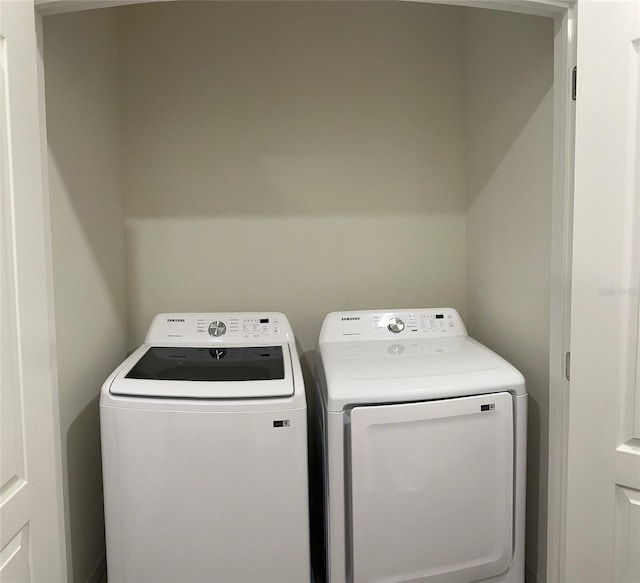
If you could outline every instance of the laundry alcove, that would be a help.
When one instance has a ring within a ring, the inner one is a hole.
[[[554,20],[486,9],[417,3],[366,2],[167,2],[46,16],[43,31],[58,373],[69,553],[74,581],[88,581],[102,573],[104,557],[97,397],[101,383],[127,352],[139,345],[154,314],[166,311],[281,311],[287,313],[310,364],[323,315],[334,310],[449,306],[459,310],[471,334],[512,362],[525,375],[530,396],[527,516],[527,572],[532,581],[546,579],[546,540],[553,143]]]

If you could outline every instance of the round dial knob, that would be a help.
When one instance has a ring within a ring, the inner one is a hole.
[[[395,333],[399,333],[403,331],[405,327],[404,322],[400,319],[396,317],[393,317],[389,319],[387,327],[390,332]]]
[[[213,321],[209,326],[208,331],[211,336],[218,337],[223,336],[226,332],[226,324],[221,321]]]

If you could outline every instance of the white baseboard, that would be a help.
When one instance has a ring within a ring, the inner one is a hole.
[[[87,583],[107,583],[106,558],[106,553],[104,549],[98,559],[91,574],[87,580]]]

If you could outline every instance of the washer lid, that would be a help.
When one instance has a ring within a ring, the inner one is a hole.
[[[120,395],[152,397],[229,399],[292,396],[294,390],[289,347],[285,344],[266,346],[208,346],[204,347],[182,346],[143,346],[131,357],[129,365],[124,367],[109,389],[112,394]]]

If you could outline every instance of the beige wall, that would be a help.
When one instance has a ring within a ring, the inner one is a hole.
[[[128,7],[120,11],[124,173],[127,222],[128,294],[130,305],[129,346],[139,345],[154,313],[162,311],[279,310],[289,315],[304,350],[314,349],[323,315],[337,309],[451,305],[465,311],[465,150],[462,9],[406,3],[194,2]]]
[[[553,22],[548,19],[471,9],[466,16],[467,61],[468,171],[467,263],[467,322],[470,333],[512,362],[525,375],[529,396],[527,531],[527,568],[530,581],[546,579],[546,515],[547,511],[549,294],[551,224],[553,80]]]
[[[471,333],[513,362],[526,375],[530,396],[528,524],[527,557],[530,571],[545,579],[546,475],[548,410],[548,346],[553,34],[551,22],[533,17],[414,3],[181,2],[45,18],[45,53],[60,393],[66,476],[65,491],[75,581],[87,580],[103,548],[97,397],[101,382],[129,348],[139,345],[153,315],[159,311],[278,310],[288,313],[305,352],[314,349],[323,314],[336,309],[451,305],[462,311]]]
[[[54,287],[59,390],[62,439],[69,574],[74,582],[84,583],[99,573],[104,552],[98,400],[101,384],[126,353],[124,230],[119,141],[117,17],[113,11],[92,11],[70,15],[46,17],[44,23],[46,100],[53,249]]]

